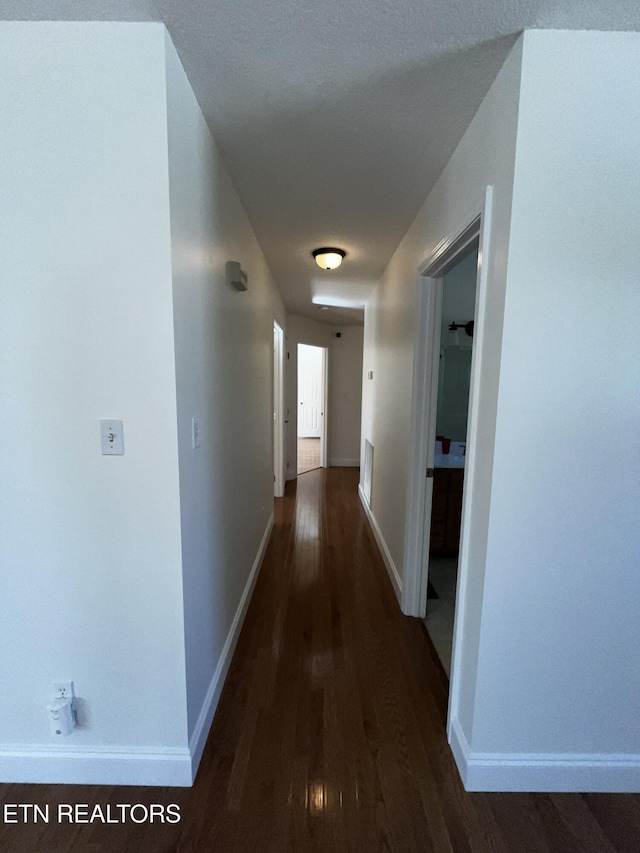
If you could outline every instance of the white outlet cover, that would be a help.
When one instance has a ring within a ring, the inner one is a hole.
[[[58,681],[53,683],[54,694],[54,698],[71,698],[72,700],[75,698],[74,685],[74,681]]]

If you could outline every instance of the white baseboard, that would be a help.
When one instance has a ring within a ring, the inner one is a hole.
[[[368,519],[391,581],[393,588],[400,604],[402,595],[402,581],[390,553],[378,524],[372,511],[366,499],[360,483],[358,489],[359,497]]]
[[[360,462],[359,458],[331,458],[329,465],[331,467],[360,467]]]
[[[528,754],[472,753],[457,718],[452,718],[449,741],[466,791],[507,792],[590,792],[613,793],[640,793],[640,754]]]
[[[272,511],[259,548],[231,627],[210,684],[191,738],[189,746],[192,762],[192,781],[194,781],[221,693],[258,575],[267,548],[274,522],[274,515]]]
[[[0,745],[0,783],[121,785],[189,787],[194,780],[221,692],[274,523],[272,512],[209,688],[188,747],[177,748],[117,746],[109,747],[42,745]]]
[[[188,748],[82,747],[67,746],[63,749],[57,746],[0,745],[0,782],[5,783],[164,786],[187,787],[192,785],[192,761]]]

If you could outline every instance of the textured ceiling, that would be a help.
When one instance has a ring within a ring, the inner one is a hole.
[[[640,0],[311,0],[28,0],[5,0],[0,3],[0,19],[163,21],[167,26],[289,309],[329,323],[360,322],[362,313],[351,306],[363,303],[462,135],[519,32],[526,27],[640,30]],[[310,251],[325,244],[344,248],[348,255],[339,271],[324,273],[315,266]],[[311,298],[337,305],[323,312]]]

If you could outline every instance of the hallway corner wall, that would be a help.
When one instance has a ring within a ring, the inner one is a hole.
[[[362,393],[363,326],[339,326],[331,328],[330,366],[330,424],[329,465],[334,466],[358,467],[360,463],[360,445]]]
[[[449,737],[463,781],[468,790],[639,792],[640,786],[639,724],[636,709],[640,647],[636,610],[640,590],[637,570],[640,454],[636,434],[640,353],[634,322],[640,308],[637,283],[640,275],[634,230],[640,212],[637,161],[640,115],[634,83],[640,73],[639,33],[534,31],[521,36],[366,307],[364,371],[374,370],[374,385],[365,393],[363,434],[375,447],[372,512],[396,564],[402,564],[403,503],[410,397],[404,377],[411,366],[400,329],[411,339],[416,270],[443,237],[452,236],[489,185],[494,188],[490,246],[482,259],[487,275],[482,336],[476,417],[463,504],[463,559],[460,566],[450,701]]]
[[[286,317],[282,301],[257,240],[200,109],[171,40],[166,36],[168,140],[177,405],[188,714],[190,749],[197,767],[273,522],[273,360],[272,356],[274,316],[286,331]],[[248,290],[239,293],[225,281],[225,262],[237,260],[248,275]],[[199,447],[192,448],[192,418],[199,418]]]
[[[2,674],[12,689],[5,691],[0,752],[0,779],[11,782],[134,784],[190,784],[190,760],[187,744],[177,442],[166,141],[163,25],[95,22],[1,22],[0,29],[2,148],[0,159],[3,217],[0,239],[3,260],[1,358],[4,421],[0,464],[3,495],[0,541],[0,573]],[[69,737],[56,737],[49,730],[46,706],[53,698],[53,681],[74,680],[78,706],[78,725]],[[123,419],[125,454],[102,456],[99,419]]]
[[[640,312],[640,260],[635,233],[640,211],[638,148],[640,113],[635,82],[640,74],[640,33],[536,31],[525,32],[489,534],[470,771],[473,785],[503,785],[499,767],[516,752],[521,769],[511,771],[512,786],[527,790],[640,791],[640,719],[637,714],[640,637],[638,626],[640,527],[640,444],[636,438],[640,413],[640,348],[636,325]]]
[[[456,709],[462,728],[470,739],[473,728],[477,655],[481,626],[486,543],[486,520],[490,502],[493,447],[499,381],[500,355],[515,153],[522,46],[521,38],[515,45],[425,203],[392,258],[365,307],[362,443],[367,439],[374,447],[371,513],[388,556],[386,560],[403,580],[412,395],[417,287],[426,286],[416,271],[443,238],[453,236],[458,229],[466,226],[484,197],[487,185],[494,186],[494,208],[491,256],[484,261],[490,265],[488,304],[481,384],[483,391],[482,407],[479,411],[475,478],[477,499],[469,515],[470,561],[464,614],[465,642],[456,666],[460,686]]]

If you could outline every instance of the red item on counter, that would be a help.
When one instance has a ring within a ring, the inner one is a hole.
[[[441,435],[437,435],[436,438],[437,441],[441,441],[442,445],[442,454],[449,454],[450,450],[451,439],[449,439]]]

